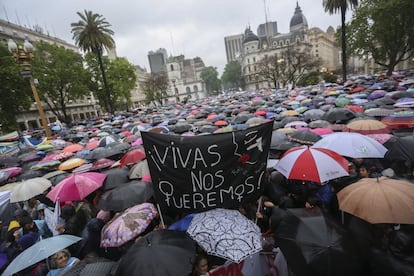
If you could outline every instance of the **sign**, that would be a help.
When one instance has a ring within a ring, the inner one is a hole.
[[[31,78],[32,76],[32,72],[29,70],[22,70],[24,71],[20,71],[20,75],[24,78]]]
[[[268,122],[245,130],[226,133],[197,136],[184,136],[143,132],[142,137],[153,184],[156,200],[165,214],[173,215],[205,211],[216,208],[225,208],[236,209],[244,202],[256,200],[263,188],[271,135],[273,127],[273,122]]]

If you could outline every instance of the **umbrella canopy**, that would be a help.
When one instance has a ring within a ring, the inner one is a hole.
[[[400,111],[383,118],[381,121],[382,122],[392,129],[405,128],[410,128],[414,127],[414,112],[412,111]]]
[[[145,175],[150,174],[148,163],[147,159],[140,161],[131,168],[128,173],[128,177],[131,179],[140,179],[144,177]]]
[[[53,171],[46,174],[41,177],[48,179],[53,184],[51,185],[55,185],[62,180],[67,176],[70,174],[64,171],[58,170],[57,171]]]
[[[152,197],[154,193],[153,189],[152,184],[144,182],[138,181],[131,181],[113,189],[105,192],[101,197],[97,206],[98,209],[109,211],[121,211],[126,209],[132,206],[146,202]]]
[[[347,122],[352,119],[356,117],[355,113],[354,112],[350,110],[345,108],[341,108],[337,107],[338,108],[333,108],[326,112],[322,117],[322,119],[327,121],[331,123],[340,123]]]
[[[392,137],[383,144],[388,150],[384,158],[391,161],[402,161],[406,166],[408,168],[412,167],[414,162],[414,136],[407,136],[405,137]]]
[[[344,211],[360,218],[373,224],[378,223],[409,224],[414,224],[414,210],[411,205],[414,201],[414,185],[408,181],[393,179],[385,177],[378,178],[364,178],[353,184],[349,185],[337,193],[340,209]]]
[[[164,275],[190,275],[192,268],[192,264],[195,258],[196,246],[195,242],[184,233],[186,232],[166,230],[153,231],[143,237],[136,242],[132,246],[121,259],[119,263],[116,275],[139,275],[143,276]]]
[[[372,134],[389,133],[389,128],[388,130],[387,125],[378,120],[372,119],[356,119],[356,120],[349,122],[346,126],[346,130],[350,132],[355,132],[363,134]]]
[[[111,135],[110,135],[102,137],[99,141],[98,144],[99,147],[104,147],[112,143],[118,142],[119,140],[115,137]]]
[[[140,149],[134,149],[129,151],[123,155],[120,161],[120,167],[129,165],[134,164],[146,158],[146,155],[144,149],[138,148]]]
[[[348,176],[348,161],[336,152],[327,149],[303,146],[293,148],[285,152],[276,165],[275,168],[287,178],[290,179],[295,179],[305,181],[311,181],[321,183],[344,176]]]
[[[74,153],[83,149],[84,147],[82,145],[78,144],[72,144],[67,146],[63,149],[63,153],[64,152]]]
[[[355,248],[352,248],[352,242],[344,235],[345,231],[324,215],[318,207],[310,209],[302,208],[288,209],[281,219],[280,223],[275,232],[275,239],[276,245],[280,247],[288,263],[294,274],[298,276],[347,275],[360,275],[358,260],[358,255]]]
[[[106,174],[93,172],[85,172],[87,173],[74,174],[67,177],[61,181],[55,186],[52,189],[46,196],[54,202],[59,198],[61,202],[68,201],[78,201],[84,199],[85,197],[99,188],[102,187],[104,181],[107,176]]]
[[[221,208],[195,214],[186,232],[209,254],[220,257],[239,263],[247,257],[261,251],[262,249],[260,230],[256,224],[244,216],[237,210],[219,209]]]
[[[84,159],[80,158],[71,158],[61,163],[58,168],[60,170],[66,171],[71,170],[75,168],[80,166],[86,162]]]
[[[123,213],[116,216],[104,226],[102,230],[100,246],[105,248],[108,247],[118,247],[135,238],[140,234],[145,231],[151,222],[158,214],[158,213],[154,205],[150,203],[143,203],[126,209]]]
[[[295,142],[299,143],[303,145],[312,145],[323,137],[309,130],[298,130],[294,132],[289,136],[289,140]]]
[[[33,197],[42,193],[50,187],[52,186],[52,183],[48,179],[42,177],[38,177],[26,180],[25,180],[11,190],[10,203],[25,201]]]
[[[47,258],[57,252],[71,245],[76,243],[82,239],[76,236],[70,235],[59,235],[53,237],[41,240],[25,250],[21,253],[10,263],[6,269],[2,274],[6,276],[12,275]]]
[[[115,161],[110,159],[103,158],[98,160],[93,163],[89,170],[92,171],[98,171],[104,169],[106,169],[114,165]]]
[[[336,152],[343,156],[354,158],[383,158],[387,151],[387,149],[382,144],[371,138],[367,136],[357,133],[337,132],[325,136],[320,140],[313,145],[313,147],[323,148],[331,150]]]
[[[323,110],[319,109],[310,109],[303,113],[304,117],[305,120],[307,121],[320,120],[325,113]]]
[[[104,188],[105,190],[109,190],[120,186],[123,186],[123,184],[129,182],[130,180],[128,176],[128,172],[129,172],[128,168],[123,167],[125,168],[114,168],[101,172],[107,175],[107,177],[104,182]]]

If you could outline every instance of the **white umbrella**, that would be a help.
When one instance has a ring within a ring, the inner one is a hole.
[[[260,229],[254,222],[248,219],[237,210],[219,209],[216,209],[196,214],[195,214],[186,232],[209,254],[220,257],[239,263],[247,257],[261,251],[262,249]]]
[[[52,185],[51,181],[45,178],[41,177],[35,177],[37,178],[32,178],[21,182],[11,190],[10,202],[12,203],[24,201],[42,193],[50,187],[52,186]]]
[[[357,133],[340,132],[336,132],[325,136],[320,140],[315,143],[312,147],[317,148],[324,148],[332,150],[344,156],[354,158],[383,158],[387,150],[382,144],[371,138],[365,135]]]

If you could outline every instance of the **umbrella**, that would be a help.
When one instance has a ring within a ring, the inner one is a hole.
[[[373,119],[357,119],[350,122],[346,125],[346,130],[350,132],[355,132],[363,134],[374,134],[385,133],[389,133],[389,130],[385,124],[377,120]]]
[[[354,158],[383,158],[387,151],[387,150],[382,144],[371,138],[367,136],[358,133],[336,132],[337,133],[330,134],[324,137],[313,145],[313,147],[322,148],[328,149],[336,152],[343,156]]]
[[[299,143],[303,145],[312,145],[323,137],[309,130],[298,130],[294,132],[289,136],[289,140],[295,142]]]
[[[261,251],[262,249],[260,230],[256,224],[244,216],[237,210],[219,209],[221,208],[195,214],[186,232],[207,252],[205,253],[220,257],[239,263],[247,257]]]
[[[305,181],[311,181],[319,183],[322,183],[326,181],[348,175],[348,161],[336,152],[327,149],[303,146],[293,148],[285,152],[276,165],[275,168],[287,178],[290,179],[295,179]]]
[[[310,122],[308,126],[311,128],[329,128],[331,125],[331,123],[325,120],[317,120]]]
[[[347,122],[352,119],[356,117],[355,113],[354,112],[350,110],[345,108],[341,108],[337,107],[338,108],[333,108],[326,112],[322,117],[322,119],[327,121],[331,123],[343,122]]]
[[[142,149],[134,149],[129,151],[123,155],[120,161],[120,167],[129,165],[134,164],[146,158],[146,155],[144,150]]]
[[[152,184],[135,180],[127,183],[124,183],[120,186],[105,192],[101,197],[97,206],[97,208],[107,211],[121,211],[126,209],[132,206],[146,202],[154,195]]]
[[[128,143],[116,142],[110,144],[105,147],[99,147],[93,150],[89,156],[88,155],[88,159],[92,159],[96,160],[104,158],[118,159],[132,146]]]
[[[38,177],[26,180],[25,180],[11,190],[10,203],[25,201],[30,199],[37,195],[41,194],[50,187],[52,186],[51,182],[47,179],[42,177]]]
[[[373,108],[367,109],[363,112],[367,115],[375,117],[385,117],[390,115],[394,113],[396,111],[392,109],[383,108],[379,107],[381,108]]]
[[[64,171],[58,170],[47,173],[41,177],[48,179],[51,182],[53,186],[55,185],[62,180],[67,176],[68,176],[68,173]]]
[[[325,113],[323,110],[317,109],[310,109],[303,113],[304,117],[305,120],[307,121],[320,120]]]
[[[358,253],[351,240],[345,235],[345,231],[333,222],[329,217],[325,216],[317,206],[311,209],[301,208],[289,209],[285,212],[275,232],[275,238],[276,246],[280,247],[294,275],[303,276],[357,275],[361,275],[358,260]]]
[[[414,224],[414,210],[411,205],[414,201],[414,185],[408,181],[393,179],[385,177],[378,178],[364,178],[355,183],[349,185],[337,193],[340,209],[344,211],[360,218],[373,224],[378,223],[407,224]]]
[[[115,137],[111,135],[110,135],[102,137],[99,141],[98,144],[99,147],[104,147],[112,143],[118,142],[119,140]]]
[[[108,190],[121,186],[125,183],[129,182],[130,180],[128,176],[128,172],[129,172],[128,168],[123,167],[125,168],[114,168],[107,170],[103,171],[102,173],[106,174],[107,176],[104,182],[104,190]]]
[[[63,149],[63,153],[64,152],[74,153],[83,149],[84,147],[82,145],[78,144],[72,144],[67,146]]]
[[[82,239],[76,236],[70,235],[59,235],[41,240],[25,250],[16,257],[8,266],[2,275],[7,276],[12,275],[47,258],[57,252],[71,245],[76,243]]]
[[[140,161],[131,168],[128,173],[128,177],[131,179],[140,179],[144,177],[146,175],[150,173],[148,165],[148,161],[146,159],[141,161]]]
[[[414,127],[414,112],[412,111],[400,111],[383,118],[381,121],[385,124],[390,128],[392,129],[403,128],[410,128]]]
[[[61,181],[55,186],[52,189],[46,196],[54,202],[59,198],[62,202],[69,201],[78,201],[84,199],[85,197],[99,188],[102,187],[104,181],[107,175],[101,173],[91,172],[85,172],[87,173],[75,174],[71,175],[67,177]]]
[[[84,159],[80,158],[72,158],[63,162],[59,165],[58,169],[61,170],[65,171],[74,169],[75,168],[80,166],[86,162]]]
[[[89,170],[92,171],[96,171],[109,168],[110,167],[113,165],[114,165],[115,161],[110,159],[103,158],[98,160],[93,163]]]
[[[8,167],[10,168],[5,168],[0,170],[0,172],[5,173],[9,174],[8,175],[8,178],[12,178],[20,174],[21,174],[22,170],[22,168],[20,167]]]
[[[144,203],[128,208],[122,213],[116,216],[103,227],[101,235],[101,239],[100,246],[104,248],[111,247],[118,247],[135,238],[140,234],[144,232],[151,222],[158,214],[158,213],[155,207],[152,203]]]
[[[57,160],[53,160],[49,161],[41,161],[35,164],[30,167],[31,170],[38,170],[45,169],[56,168],[59,164],[60,166],[61,162]]]
[[[405,164],[407,168],[410,168],[414,162],[414,136],[407,136],[405,137],[392,137],[386,142],[384,144],[385,147],[388,148],[388,152],[384,155],[386,160],[395,161],[401,161]]]
[[[301,128],[306,127],[309,125],[306,122],[302,121],[295,121],[287,123],[284,127],[287,128]]]
[[[191,272],[196,250],[196,243],[188,237],[185,232],[166,230],[158,230],[151,232],[140,239],[136,242],[132,246],[121,259],[119,263],[116,275],[139,275],[143,276],[164,275],[189,275]]]

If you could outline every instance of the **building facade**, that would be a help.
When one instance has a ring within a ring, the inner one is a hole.
[[[21,45],[24,40],[27,40],[33,44],[39,41],[43,41],[65,47],[67,49],[79,52],[78,47],[58,38],[50,36],[49,34],[45,34],[41,28],[36,26],[32,29],[25,27],[0,19],[0,39],[5,46],[10,38]],[[101,112],[100,107],[92,94],[74,102],[68,103],[67,111],[73,122],[82,120],[96,116]],[[16,117],[20,130],[36,129],[41,127],[41,124],[38,111],[35,103],[33,103],[30,108],[30,109],[20,114]],[[42,100],[42,104],[48,124],[57,121],[56,117],[46,104]],[[36,84],[36,76],[33,76],[35,79]]]
[[[290,47],[294,47],[299,50],[304,52],[311,53],[311,56],[320,60],[321,64],[319,69],[324,68],[327,70],[334,70],[338,68],[339,64],[339,51],[335,41],[334,32],[332,27],[328,28],[327,33],[317,28],[309,28],[307,20],[302,11],[298,3],[297,4],[290,22],[289,33],[280,33],[277,28],[277,22],[272,21],[259,25],[257,29],[257,35],[253,32],[250,26],[246,28],[243,34],[229,36],[225,37],[225,41],[229,40],[233,37],[242,37],[241,48],[240,54],[237,59],[241,64],[242,68],[242,74],[245,80],[247,90],[252,90],[264,88],[275,88],[273,83],[260,77],[259,63],[266,56],[278,55],[283,51]],[[233,51],[226,42],[226,53],[233,53]]]
[[[167,59],[167,53],[166,49],[162,48],[161,48],[156,51],[151,51],[148,53],[148,57],[151,73],[157,74],[160,73],[165,70],[165,66]]]

